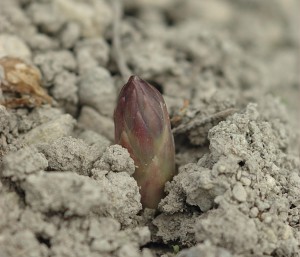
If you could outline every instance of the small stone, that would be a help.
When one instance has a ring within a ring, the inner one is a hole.
[[[61,33],[60,40],[64,48],[73,48],[76,42],[80,37],[81,31],[80,27],[77,23],[73,22],[68,22],[67,24]]]
[[[77,92],[77,77],[74,73],[64,70],[58,74],[57,75],[54,80],[54,85],[51,89],[52,96],[63,106],[67,112],[73,115],[75,115],[77,110],[78,97]]]
[[[89,106],[84,106],[81,111],[78,121],[79,125],[84,128],[87,129],[91,130],[108,138],[109,140],[114,141],[114,125],[113,120],[100,114],[92,108],[88,107]]]
[[[95,38],[85,39],[78,42],[75,47],[75,52],[77,60],[79,71],[80,74],[84,74],[87,71],[93,68],[101,66],[106,66],[107,63],[109,59],[109,47],[107,43],[103,38],[99,37]]]
[[[31,58],[31,52],[28,46],[18,37],[13,35],[5,34],[0,34],[0,58],[4,57],[5,56],[11,56],[24,59],[26,60],[30,60]]]
[[[54,34],[58,32],[63,26],[65,22],[65,16],[61,15],[58,9],[54,7],[52,1],[48,2],[32,2],[27,9],[28,13],[30,16],[33,23],[40,28],[41,31],[46,34]]]
[[[128,63],[133,69],[134,73],[139,74],[143,74],[143,78],[148,78],[162,74],[172,73],[176,68],[176,63],[174,55],[170,52],[168,48],[164,47],[158,40],[150,40],[152,41],[133,42],[127,45],[129,46],[123,52],[127,54],[126,56]],[[169,88],[165,90],[169,93]],[[178,90],[178,91],[182,90],[182,87]],[[174,84],[171,85],[174,86]]]
[[[266,174],[266,182],[269,187],[272,188],[275,186],[276,186],[276,182],[274,178],[268,174]]]
[[[258,210],[262,212],[270,208],[270,204],[266,202],[260,201],[262,200],[258,200],[256,201],[256,205],[258,209]]]
[[[242,202],[246,201],[247,197],[247,193],[245,189],[244,188],[241,183],[238,182],[233,188],[232,193],[233,193],[233,197],[237,200],[241,202]]]
[[[45,80],[46,84],[45,86],[50,85],[52,85],[54,79],[56,75],[62,72],[62,70],[75,71],[76,67],[76,61],[73,55],[70,51],[65,50],[61,50],[59,51],[49,51],[37,54],[34,58],[34,63],[41,69],[43,76],[43,80]]]
[[[73,130],[73,128],[75,124],[75,120],[68,114],[64,114],[55,119],[50,121],[35,128],[31,130],[23,136],[23,143],[30,145],[37,144],[46,143],[54,141],[54,140],[65,136],[69,136]]]
[[[115,106],[116,92],[113,81],[108,70],[100,67],[96,67],[88,70],[81,76],[79,84],[79,100],[82,105],[86,105],[92,107],[97,110],[101,114],[110,117],[112,116],[113,112]]]
[[[110,141],[102,135],[95,132],[91,130],[84,130],[83,132],[78,135],[78,139],[79,138],[85,141],[87,144],[92,145],[96,144],[100,142],[106,147],[108,147],[110,145]]]
[[[219,167],[218,165],[218,170],[220,173],[224,173],[226,171],[226,167],[224,165],[220,165]]]
[[[96,35],[100,35],[104,33],[107,27],[111,24],[113,17],[113,13],[111,8],[109,4],[104,0],[91,0],[87,2],[85,1],[76,2],[75,5],[73,0],[57,0],[53,2],[54,8],[58,10],[61,14],[61,16],[67,18],[65,19],[71,20],[77,22],[80,26],[82,30],[83,36],[90,37]]]
[[[270,228],[266,228],[265,233],[265,235],[268,239],[268,241],[275,244],[278,240],[277,236],[274,230]]]
[[[271,223],[273,219],[270,215],[271,214],[265,213],[263,213],[261,217],[264,221],[265,223],[270,224]]]
[[[25,35],[24,36],[26,41],[30,47],[30,48],[35,50],[36,51],[46,51],[51,50],[58,49],[59,45],[59,42],[55,40],[56,39],[50,37],[45,34],[37,33],[39,34],[34,33],[30,34],[29,33]]]
[[[246,177],[241,177],[240,181],[243,185],[248,186],[252,185],[251,184],[251,179],[250,179]]]
[[[253,207],[252,209],[251,207],[250,213],[250,217],[253,218],[257,217],[257,216],[259,212],[259,211],[257,207]]]

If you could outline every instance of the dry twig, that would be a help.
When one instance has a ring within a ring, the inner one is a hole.
[[[198,119],[200,118],[193,119],[187,123],[182,124],[177,127],[172,129],[172,132],[175,134],[180,134],[193,129],[197,127],[199,127],[203,126],[208,123],[211,123],[215,121],[219,121],[223,120],[230,115],[236,112],[238,110],[234,108],[228,108],[228,109],[218,112],[205,118]]]
[[[120,26],[122,18],[123,12],[123,7],[122,0],[113,0],[112,3],[115,15],[115,17],[113,27],[113,39],[114,57],[124,82],[125,83],[131,74],[132,74],[126,63],[126,61],[122,50],[121,41],[121,37]]]

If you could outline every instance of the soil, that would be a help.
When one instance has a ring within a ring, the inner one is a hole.
[[[300,257],[300,223],[299,50],[298,28],[300,4],[298,0],[207,1],[189,0],[127,0],[121,1],[87,0],[0,0],[0,57],[17,57],[38,68],[41,74],[41,86],[52,97],[52,103],[8,106],[0,105],[0,257],[35,257],[173,257],[259,257]],[[175,139],[177,175],[165,185],[166,197],[162,199],[157,210],[143,209],[140,200],[139,188],[132,176],[135,166],[126,149],[114,144],[114,126],[112,118],[117,96],[128,74],[136,74],[161,90],[169,110]],[[22,97],[19,92],[5,92],[1,90],[0,100],[10,97]],[[0,86],[4,81],[5,67],[0,65]],[[32,103],[33,95],[27,94],[26,103]]]

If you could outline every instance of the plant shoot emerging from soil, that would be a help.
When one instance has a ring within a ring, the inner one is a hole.
[[[158,90],[145,81],[136,76],[131,76],[120,92],[116,108],[114,113],[115,133],[115,142],[121,145],[127,149],[135,163],[136,169],[134,176],[140,188],[141,198],[143,207],[152,208],[157,208],[158,204],[164,195],[164,184],[174,176],[175,168],[175,151],[174,142],[171,130],[169,117],[165,103],[162,96]]]

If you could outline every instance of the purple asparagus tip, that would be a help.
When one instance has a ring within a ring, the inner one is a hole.
[[[114,113],[115,133],[115,143],[120,144],[128,150],[135,163],[136,169],[134,176],[140,188],[141,198],[143,207],[152,208],[157,208],[159,202],[164,196],[164,185],[175,175],[175,151],[174,142],[171,130],[169,117],[166,106],[162,96],[158,90],[148,83],[137,76],[131,76],[120,92],[116,108]]]

